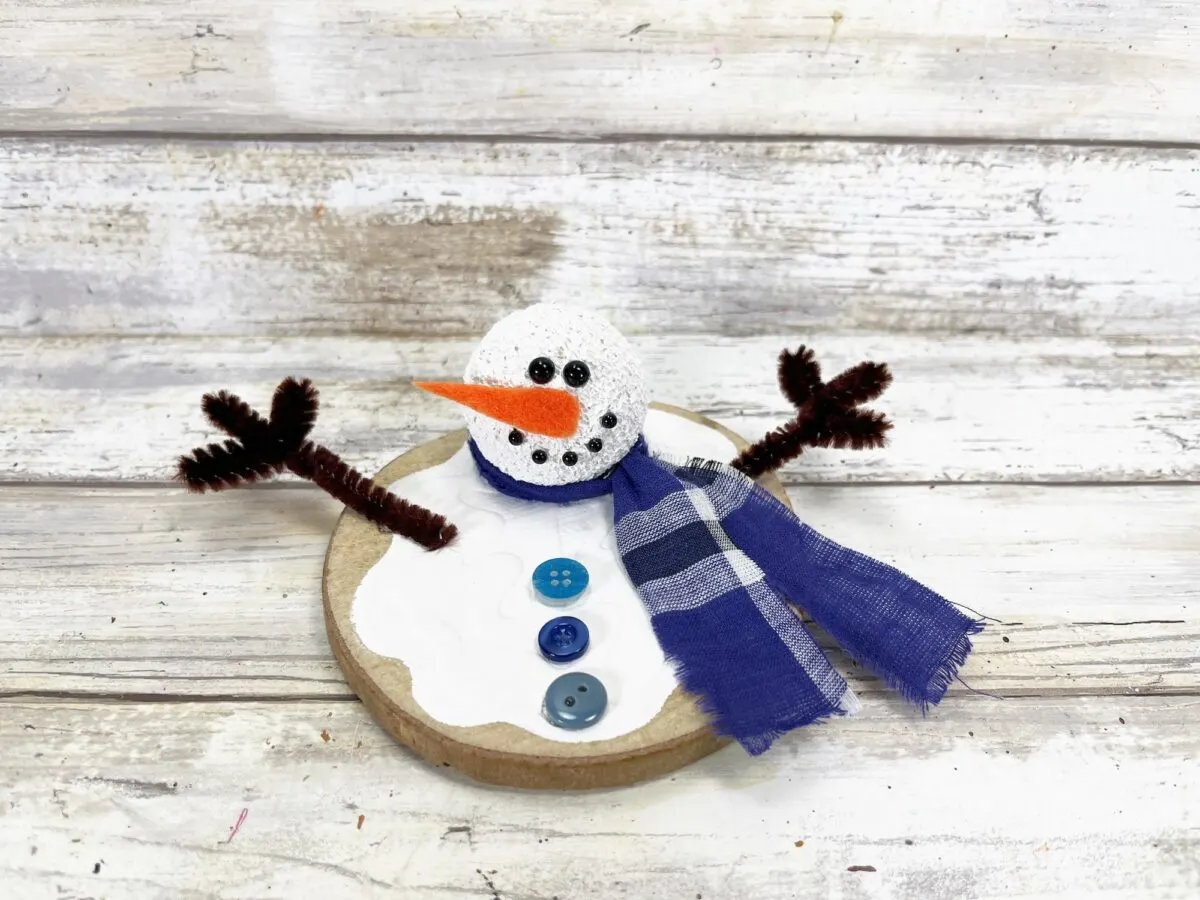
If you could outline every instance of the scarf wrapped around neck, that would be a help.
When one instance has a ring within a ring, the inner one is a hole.
[[[616,543],[625,569],[647,610],[658,641],[684,689],[696,697],[717,733],[737,740],[752,756],[762,753],[782,734],[831,715],[853,712],[858,705],[847,684],[808,631],[792,604],[802,609],[856,661],[923,710],[941,700],[971,650],[970,638],[983,624],[964,615],[941,596],[888,565],[830,541],[799,520],[791,510],[747,476],[726,464],[695,458],[675,461],[651,455],[643,438],[633,448],[605,478],[559,486],[535,485],[509,477],[486,459],[472,440],[469,446],[479,472],[492,487],[510,497],[542,502],[567,503],[612,493]]]

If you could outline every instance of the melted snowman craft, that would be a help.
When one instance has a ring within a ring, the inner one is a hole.
[[[799,521],[770,472],[810,447],[880,447],[890,423],[860,405],[879,396],[891,381],[885,366],[865,362],[824,383],[811,351],[784,352],[778,363],[779,386],[797,411],[795,419],[749,446],[727,431],[684,411],[649,405],[645,380],[630,344],[604,320],[580,310],[541,303],[511,314],[494,325],[473,353],[461,382],[417,382],[416,386],[462,407],[467,429],[409,452],[369,481],[308,437],[316,418],[316,391],[308,381],[284,380],[265,418],[225,391],[204,397],[207,418],[231,437],[180,459],[179,476],[193,491],[219,490],[289,470],[312,481],[347,505],[326,558],[324,594],[329,638],[349,682],[381,725],[422,756],[490,782],[535,787],[591,787],[631,782],[672,770],[732,740],[756,756],[786,731],[858,708],[857,700],[800,619],[801,608],[858,662],[921,708],[940,702],[981,626],[932,591],[884,563],[834,543]]]

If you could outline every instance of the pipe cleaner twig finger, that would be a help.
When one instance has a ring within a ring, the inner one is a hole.
[[[457,528],[442,516],[395,496],[343,462],[336,453],[306,440],[315,425],[319,405],[318,393],[311,381],[288,378],[279,384],[273,397],[270,419],[265,418],[237,396],[225,390],[204,396],[202,406],[208,421],[231,436],[226,442],[199,447],[177,461],[176,478],[194,492],[218,491],[268,480],[286,469],[314,484],[381,528],[410,539],[430,550],[445,546],[457,536]]]
[[[861,449],[882,447],[892,426],[883,414],[856,408],[861,404],[878,398],[891,383],[892,377],[886,364],[864,362],[844,371],[827,383],[821,382],[821,371],[812,349],[802,346],[794,353],[785,349],[779,359],[778,374],[781,391],[797,409],[796,417],[745,449],[732,463],[733,467],[754,478],[776,469],[801,455],[806,447],[825,447],[837,449]]]

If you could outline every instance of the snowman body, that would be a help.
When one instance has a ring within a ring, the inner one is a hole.
[[[604,496],[561,505],[508,498],[491,488],[479,474],[466,446],[445,462],[399,479],[391,488],[411,500],[443,512],[462,529],[455,544],[433,553],[397,536],[358,586],[352,609],[352,624],[365,647],[378,655],[402,661],[410,673],[413,699],[429,716],[446,725],[466,727],[506,722],[545,739],[566,742],[605,741],[637,730],[653,720],[677,686],[674,672],[659,646],[644,605],[624,571],[614,539],[611,497]],[[555,677],[574,670],[598,677],[608,691],[608,707],[598,723],[584,730],[569,730],[553,726],[542,713],[543,695]],[[668,412],[649,410],[640,429],[652,450],[669,455],[727,459],[737,450],[727,438],[712,429]],[[568,607],[546,606],[532,587],[532,573],[539,563],[556,556],[579,560],[590,574],[588,590]],[[589,648],[579,659],[563,664],[549,663],[538,650],[537,635],[545,621],[564,614],[582,618],[590,630]]]

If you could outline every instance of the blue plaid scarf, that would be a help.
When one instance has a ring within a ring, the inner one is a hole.
[[[563,486],[540,486],[518,481],[499,471],[471,441],[469,446],[482,477],[501,493],[521,499],[561,503],[612,493],[617,545],[624,567],[648,611],[656,637],[685,689],[695,696],[717,732],[737,740],[750,754],[761,754],[783,733],[834,714],[850,712],[856,703],[845,681],[816,642],[791,604],[803,608],[852,658],[923,709],[940,701],[971,649],[970,636],[983,628],[934,592],[890,566],[832,542],[801,522],[786,506],[744,474],[728,465],[696,458],[680,461],[651,456],[643,439],[605,478]]]

